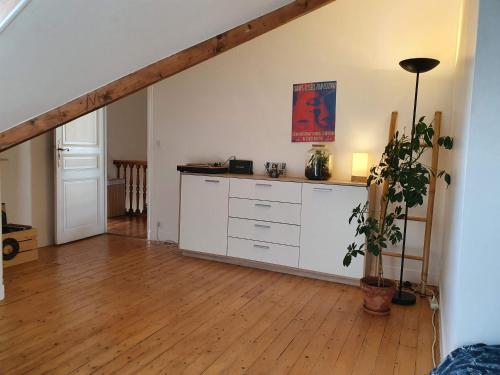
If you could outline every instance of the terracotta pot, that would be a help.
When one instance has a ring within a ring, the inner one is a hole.
[[[394,281],[387,279],[383,279],[382,286],[378,286],[378,277],[365,277],[360,280],[360,284],[364,299],[364,309],[369,313],[376,315],[387,315],[390,311],[391,301],[396,289]]]

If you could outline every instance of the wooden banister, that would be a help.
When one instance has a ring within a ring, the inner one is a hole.
[[[143,214],[147,212],[146,196],[147,192],[147,180],[146,176],[147,168],[147,161],[139,160],[114,160],[113,163],[117,169],[117,178],[121,178],[125,179],[125,186],[128,192],[128,196],[124,203],[127,214],[132,215]],[[142,193],[142,201],[141,198],[141,191]],[[123,169],[123,176],[121,172]],[[135,201],[134,198],[134,192],[135,194]],[[134,168],[135,170],[135,176],[134,173]]]

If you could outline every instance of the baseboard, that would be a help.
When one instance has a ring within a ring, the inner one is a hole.
[[[160,228],[158,230],[155,228],[151,228],[153,229],[148,229],[147,235],[147,239],[153,241],[162,241],[173,242],[177,242],[177,237],[175,233],[171,233],[170,231],[165,231]]]
[[[270,271],[284,273],[304,277],[339,283],[354,286],[359,286],[359,279],[340,276],[336,276],[319,272],[304,270],[296,268],[272,264],[256,261],[225,256],[203,253],[180,249],[183,255],[203,259],[222,262],[241,266],[262,269]]]

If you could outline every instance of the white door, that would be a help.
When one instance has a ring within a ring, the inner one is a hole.
[[[229,186],[229,178],[206,176],[182,175],[181,186],[180,231],[180,248],[184,250],[188,250],[221,255],[226,255],[227,249],[228,202]]]
[[[348,243],[364,241],[358,237],[354,239],[356,223],[349,224],[348,220],[354,207],[361,203],[365,203],[367,199],[367,192],[366,187],[328,185],[304,183],[302,191],[302,209],[299,268],[358,279],[363,277],[364,265],[364,257],[353,258],[352,264],[348,267],[343,267],[343,259],[347,251]]]
[[[55,138],[56,200],[56,243],[60,244],[103,233],[105,229],[105,180],[104,129],[104,110],[98,110],[71,122],[57,129]]]

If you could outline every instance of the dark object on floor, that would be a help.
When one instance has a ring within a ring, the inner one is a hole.
[[[229,173],[253,175],[253,161],[249,160],[229,160]]]
[[[433,370],[430,375],[495,375],[500,374],[500,345],[494,345],[476,344],[461,347],[451,352],[439,366]]]
[[[223,174],[228,172],[228,168],[226,167],[215,167],[208,164],[187,164],[185,165],[178,165],[177,167],[177,171],[182,172],[192,173],[215,174]]]
[[[2,251],[3,255],[3,259],[4,261],[8,261],[16,257],[19,252],[20,248],[19,243],[16,239],[11,238],[7,238],[3,240],[3,247]]]

